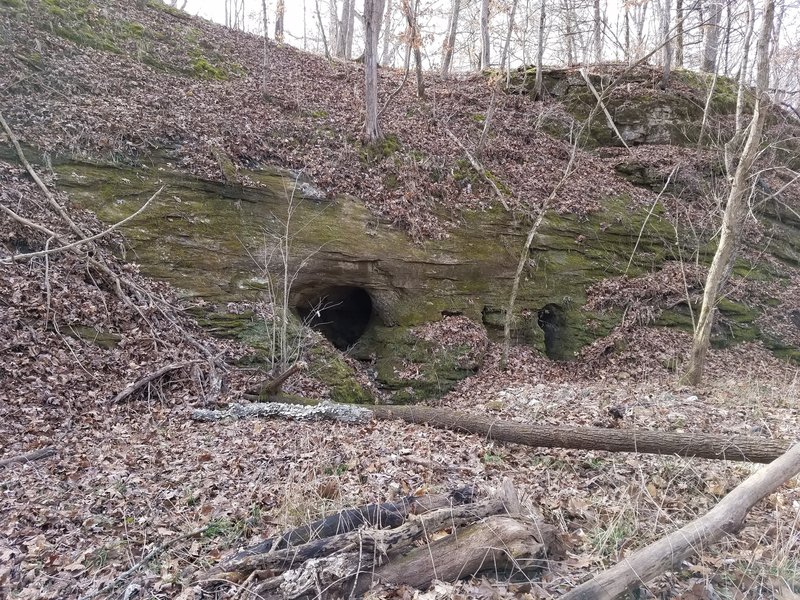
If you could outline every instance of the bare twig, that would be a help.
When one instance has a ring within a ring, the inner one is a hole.
[[[476,172],[492,186],[505,210],[511,210],[505,200],[502,192],[494,181],[479,162],[449,128],[445,128],[445,131],[450,138],[458,145],[465,154],[473,168]]]
[[[676,165],[671,171],[661,190],[655,199],[648,213],[643,222],[634,247],[625,270],[624,275],[627,275],[641,240],[644,230],[658,203],[668,186],[672,178],[680,167],[680,165]]]
[[[168,373],[175,370],[181,369],[201,361],[197,360],[192,360],[179,363],[173,363],[155,371],[140,379],[126,388],[109,401],[110,404],[117,404],[127,399],[139,390]]]
[[[489,131],[496,107],[496,102],[497,88],[493,89],[490,101],[490,105],[484,120],[484,126],[475,152],[477,156],[482,155],[483,147]]]
[[[0,460],[0,467],[5,467],[11,464],[20,463],[26,463],[56,455],[57,451],[55,447],[49,446],[31,452]]]
[[[507,364],[510,347],[510,337],[513,314],[522,274],[529,255],[530,247],[537,232],[551,203],[556,197],[573,172],[577,153],[577,139],[571,148],[569,159],[561,178],[540,207],[536,218],[528,231],[525,244],[521,250],[519,259],[509,298],[509,303],[504,320],[504,339],[501,360],[501,365],[505,368]]]
[[[51,206],[69,226],[72,231],[81,238],[87,237],[82,230],[69,216],[37,174],[25,156],[17,138],[0,112],[0,123],[15,149],[21,162],[37,185],[42,191]]]
[[[165,187],[162,185],[137,211],[103,231],[90,237],[79,240],[75,242],[51,249],[46,249],[41,251],[11,256],[9,260],[18,261],[48,255],[67,250],[71,250],[80,246],[98,239],[109,234],[142,213],[150,204],[154,200],[158,197]]]

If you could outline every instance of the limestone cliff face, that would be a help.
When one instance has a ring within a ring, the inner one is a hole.
[[[167,162],[157,160],[146,167],[133,168],[68,161],[55,165],[61,187],[69,192],[73,201],[96,212],[102,219],[112,223],[134,212],[162,181],[168,188],[162,199],[124,230],[130,244],[127,259],[139,263],[145,273],[168,281],[188,295],[208,301],[208,308],[198,313],[201,320],[221,334],[234,335],[258,346],[263,325],[253,314],[227,314],[226,303],[263,298],[269,275],[281,277],[280,251],[288,233],[291,240],[288,271],[293,278],[289,302],[298,315],[355,357],[372,360],[378,383],[394,393],[395,400],[408,401],[439,395],[480,367],[480,357],[469,356],[468,348],[442,344],[416,336],[413,327],[452,315],[463,315],[484,326],[491,337],[500,335],[512,279],[530,222],[497,207],[483,212],[463,212],[460,223],[445,239],[416,243],[401,232],[379,222],[358,200],[346,197],[327,198],[309,182],[287,172],[268,169],[238,173],[249,184],[206,182],[169,169]],[[637,206],[625,197],[607,198],[601,211],[586,217],[548,213],[531,246],[514,317],[514,340],[536,346],[555,359],[570,359],[580,347],[609,332],[622,316],[620,312],[593,313],[583,309],[589,285],[626,271],[632,276],[658,269],[665,261],[677,259],[674,227],[663,219],[658,205],[648,218],[649,207]],[[726,331],[727,338],[752,339],[758,336],[752,308],[730,303],[723,308],[733,317],[734,328]],[[661,317],[664,324],[688,325],[686,316],[679,307]],[[781,245],[791,260],[798,261],[798,250],[796,242]],[[338,399],[364,400],[354,387],[352,394],[343,392]]]

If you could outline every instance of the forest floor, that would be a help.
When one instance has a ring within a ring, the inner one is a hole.
[[[203,535],[170,547],[124,582],[154,598],[193,597],[187,579],[237,548],[346,507],[391,500],[410,494],[446,492],[467,484],[488,495],[508,476],[526,502],[557,528],[568,552],[526,583],[485,580],[449,585],[437,583],[428,594],[386,589],[377,597],[553,598],[628,554],[705,512],[756,468],[750,464],[675,457],[533,448],[493,443],[484,438],[395,421],[377,421],[362,425],[271,420],[201,423],[190,420],[191,408],[206,405],[216,373],[227,381],[213,405],[237,401],[259,374],[220,365],[218,357],[232,365],[248,349],[211,337],[182,313],[180,302],[168,287],[138,275],[135,265],[122,265],[111,252],[121,240],[112,233],[87,255],[66,253],[0,265],[0,449],[2,459],[54,445],[58,456],[0,467],[0,594],[14,599],[83,598],[117,578],[159,544],[204,527]],[[794,441],[800,428],[800,370],[753,342],[711,351],[705,384],[693,389],[675,383],[691,342],[687,334],[664,328],[640,327],[632,323],[586,349],[578,361],[554,362],[528,347],[514,347],[506,369],[499,369],[499,347],[490,345],[480,373],[464,381],[434,405],[530,423],[742,435]],[[642,597],[697,599],[736,598],[795,598],[800,589],[800,485],[797,478],[756,507],[742,530],[651,583]],[[54,231],[66,231],[42,192],[19,166],[0,162],[5,206]],[[30,229],[12,218],[0,220],[0,239],[10,252],[32,251]],[[131,383],[167,364],[189,363],[121,404],[109,402]],[[133,285],[127,303],[98,269],[86,265],[91,256]],[[286,390],[315,397],[324,392],[310,373],[288,380]],[[104,228],[90,212],[72,210],[75,225],[90,233]],[[449,317],[438,328],[459,332],[459,317]]]
[[[229,366],[249,350],[211,337],[185,315],[175,292],[120,263],[112,252],[125,242],[113,233],[87,253],[65,253],[12,263],[0,261],[0,460],[53,445],[57,456],[0,467],[0,597],[31,600],[88,597],[136,564],[155,546],[202,527],[204,534],[174,545],[141,568],[111,598],[140,587],[144,598],[192,597],[188,577],[239,547],[345,507],[473,484],[486,495],[508,476],[526,501],[557,528],[568,552],[528,582],[507,583],[490,578],[451,585],[436,583],[428,593],[399,589],[382,596],[402,598],[554,598],[633,551],[705,512],[757,467],[745,463],[501,445],[473,436],[387,420],[358,425],[271,420],[201,423],[190,420],[190,410],[207,402],[219,374],[227,380],[215,404],[237,401],[258,375]],[[498,94],[480,79],[429,80],[430,102],[418,103],[409,84],[386,109],[387,130],[402,132],[391,162],[371,166],[362,160],[359,67],[272,46],[268,95],[261,89],[261,39],[153,8],[137,12],[133,2],[106,1],[103,11],[90,2],[93,30],[54,10],[22,19],[16,2],[0,2],[0,109],[25,142],[55,154],[108,155],[136,163],[152,146],[173,148],[175,165],[196,177],[223,178],[210,146],[218,141],[240,166],[265,162],[308,172],[327,191],[364,197],[374,212],[417,239],[446,231],[429,208],[481,207],[495,201],[489,191],[454,178],[464,152],[441,131],[446,126],[474,144],[493,98],[499,103],[494,130],[484,153],[485,166],[502,177],[524,209],[539,207],[567,161],[569,147],[530,127],[541,118],[541,106]],[[530,348],[514,347],[507,369],[499,369],[499,348],[490,344],[484,367],[435,404],[523,422],[756,436],[796,441],[800,430],[800,371],[753,342],[711,352],[705,384],[691,389],[676,384],[689,344],[688,334],[632,324],[590,347],[576,362],[552,362]],[[753,509],[744,528],[648,585],[639,597],[697,600],[773,598],[791,600],[800,594],[800,483],[797,478]],[[650,204],[654,194],[614,176],[610,159],[586,152],[555,209],[578,212],[594,210],[602,194],[629,194],[633,203]],[[1,204],[70,240],[70,232],[19,164],[0,160]],[[637,157],[668,171],[680,161],[689,185],[704,176],[705,150],[664,148],[633,150]],[[2,255],[40,250],[53,241],[5,215],[0,221]],[[109,401],[138,378],[174,362],[188,365],[121,404]],[[800,280],[784,288],[774,329],[800,340],[791,318]],[[707,205],[675,200],[682,219],[713,221]],[[287,381],[287,391],[319,395],[312,373]],[[96,234],[105,228],[92,214],[76,211],[69,213],[83,231]],[[381,89],[395,89],[403,74],[384,68]],[[113,276],[132,283],[122,294],[116,293]],[[665,284],[655,276],[643,285],[662,292]],[[90,259],[107,264],[113,277],[90,266]],[[387,188],[386,169],[403,185]],[[28,2],[40,12],[59,3]],[[800,207],[797,182],[792,197]]]
[[[593,573],[611,565],[635,549],[666,534],[708,510],[757,467],[751,464],[660,456],[532,448],[492,443],[484,438],[387,420],[358,425],[271,420],[201,423],[190,420],[190,408],[197,403],[196,383],[186,378],[123,405],[108,406],[109,394],[89,391],[81,398],[65,403],[67,380],[54,381],[46,396],[15,393],[4,399],[0,423],[3,457],[53,444],[59,455],[36,462],[8,466],[0,472],[1,495],[0,588],[8,599],[79,598],[114,580],[158,544],[206,526],[202,536],[171,547],[125,582],[146,589],[145,597],[170,598],[180,596],[187,577],[236,549],[349,506],[393,500],[408,494],[446,492],[464,485],[476,485],[480,494],[488,494],[508,476],[524,499],[557,528],[568,553],[526,584],[483,579],[451,586],[437,583],[427,595],[401,589],[377,597],[461,598],[555,598]],[[753,344],[712,353],[708,383],[692,390],[675,385],[675,376],[656,367],[661,344],[688,344],[688,336],[658,330],[640,330],[621,357],[590,367],[554,363],[531,351],[516,348],[508,370],[490,366],[445,396],[438,405],[523,422],[558,425],[587,425],[796,439],[800,421],[800,373]],[[800,484],[796,479],[753,509],[743,529],[651,583],[642,597],[697,599],[736,598],[795,598],[800,589]],[[61,342],[72,351],[64,359],[79,376],[93,366],[81,343]],[[33,343],[14,351],[46,369],[49,361]],[[608,408],[619,407],[626,416],[619,422],[609,416]],[[109,381],[109,390],[121,389],[125,379]]]

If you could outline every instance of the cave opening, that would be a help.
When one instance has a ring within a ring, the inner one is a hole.
[[[545,352],[548,357],[552,359],[565,359],[565,345],[567,329],[567,323],[564,309],[560,306],[550,302],[540,309],[537,314],[537,323],[544,333],[545,347]]]
[[[352,286],[334,286],[321,289],[311,294],[305,294],[303,299],[296,303],[295,308],[304,323],[322,334],[338,349],[346,350],[355,344],[367,330],[374,313],[372,298],[364,288]]]

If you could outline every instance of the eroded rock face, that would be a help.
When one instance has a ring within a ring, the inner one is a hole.
[[[77,203],[95,211],[101,219],[113,223],[131,214],[164,182],[168,188],[159,201],[124,230],[130,245],[127,258],[138,263],[146,274],[169,281],[188,296],[207,300],[209,308],[201,319],[218,332],[234,335],[258,347],[263,326],[255,315],[226,314],[227,302],[259,300],[280,287],[284,272],[292,279],[289,302],[299,317],[327,336],[335,346],[373,364],[377,381],[401,401],[414,401],[445,393],[454,383],[478,370],[482,357],[466,346],[446,345],[435,336],[421,339],[414,328],[455,315],[466,317],[495,337],[501,336],[509,292],[529,225],[500,208],[463,214],[462,224],[445,239],[415,244],[403,233],[381,223],[357,200],[345,197],[322,199],[310,183],[300,181],[292,174],[270,169],[245,173],[255,185],[227,184],[198,180],[158,163],[145,169],[67,162],[56,165],[60,184]],[[589,285],[627,270],[631,276],[657,269],[664,261],[674,259],[674,227],[661,218],[659,208],[647,219],[648,207],[637,207],[624,197],[607,199],[602,211],[588,217],[548,214],[528,250],[530,256],[521,281],[512,333],[514,341],[534,345],[554,359],[569,359],[584,345],[611,331],[622,312],[593,313],[583,309]],[[330,374],[348,380],[337,387],[340,400],[362,401],[366,398],[345,375],[346,365]],[[291,238],[286,266],[281,259],[287,234]]]
[[[611,128],[604,113],[599,111],[592,124],[587,141],[597,146],[622,146],[622,140],[629,146],[653,144],[689,145],[697,142],[706,99],[697,95],[704,87],[710,94],[709,108],[712,116],[732,114],[735,110],[736,88],[732,79],[718,77],[713,80],[702,81],[703,75],[688,71],[676,70],[672,75],[673,82],[692,91],[693,95],[663,91],[660,87],[660,77],[657,72],[645,68],[628,75],[618,90],[604,99],[604,104],[620,136]],[[598,102],[578,68],[564,68],[543,70],[543,87],[545,96],[558,100],[572,116],[581,121],[585,120]],[[512,75],[507,92],[529,94],[533,91],[536,75],[535,67],[517,69]],[[613,80],[612,74],[587,72],[588,80],[600,94]],[[570,126],[552,118],[544,124],[550,133],[566,136],[570,135]]]

